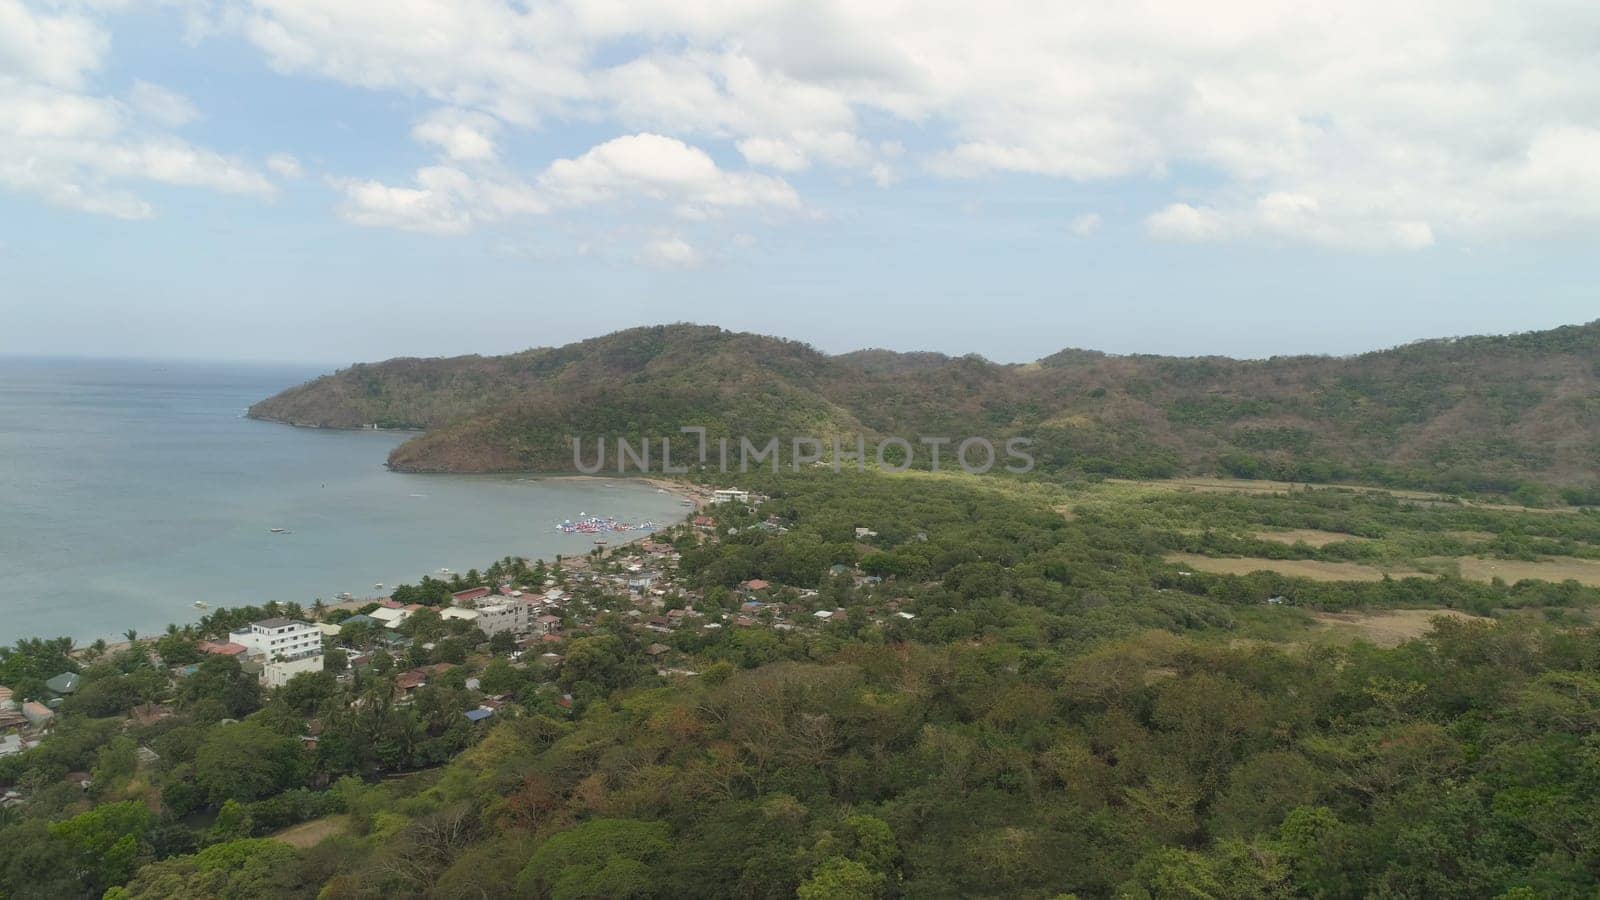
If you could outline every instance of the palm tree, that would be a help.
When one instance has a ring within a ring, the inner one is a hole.
[[[327,610],[327,603],[320,597],[314,601],[312,608],[314,618],[321,619]]]
[[[123,633],[129,643],[136,643],[138,640],[138,634],[137,630],[133,628],[129,628]]]

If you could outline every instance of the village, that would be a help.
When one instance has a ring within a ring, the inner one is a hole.
[[[437,595],[430,603],[405,600],[418,589],[396,587],[394,596],[304,607],[270,603],[259,610],[272,614],[218,629],[235,611],[219,610],[196,625],[134,644],[169,681],[168,690],[152,690],[128,721],[146,724],[174,714],[184,683],[213,658],[229,658],[266,693],[284,689],[299,677],[329,674],[340,685],[383,677],[391,686],[393,703],[405,706],[431,683],[454,687],[461,720],[472,727],[536,707],[547,714],[570,715],[580,701],[572,677],[562,677],[568,651],[587,636],[623,634],[638,663],[663,679],[696,678],[711,655],[707,649],[740,639],[727,633],[766,631],[777,636],[904,625],[915,618],[909,598],[880,598],[883,579],[848,564],[832,564],[822,581],[834,589],[799,588],[752,577],[731,588],[692,586],[679,571],[684,552],[738,533],[724,521],[757,521],[742,526],[781,535],[789,526],[779,517],[756,518],[764,497],[733,488],[695,491],[694,508],[682,524],[661,528],[636,541],[609,546],[599,541],[589,553],[546,562],[511,558],[461,580],[481,582]],[[0,685],[0,758],[36,747],[71,709],[81,675],[67,669],[27,697]],[[316,751],[322,722],[308,716],[301,740],[304,750]],[[507,668],[537,685],[534,692],[507,689],[503,675]],[[14,786],[0,797],[0,804],[17,805],[26,799]],[[95,651],[79,649],[72,653],[80,668],[95,661]],[[864,526],[854,529],[857,541],[869,541],[876,533]],[[71,773],[80,784],[88,785],[89,773]],[[155,757],[155,750],[141,746],[141,756]],[[444,584],[426,577],[421,588]]]

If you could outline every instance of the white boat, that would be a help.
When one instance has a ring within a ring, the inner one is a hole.
[[[380,582],[374,584],[374,589],[380,590],[384,588],[384,584]]]
[[[275,534],[281,534],[288,533],[286,529],[279,527],[269,528],[269,532]]]
[[[198,609],[204,609],[209,608],[209,604],[203,601],[194,601],[193,606]]]

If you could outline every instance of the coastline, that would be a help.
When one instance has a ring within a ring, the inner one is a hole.
[[[710,489],[682,480],[652,475],[632,475],[609,477],[594,475],[539,475],[530,473],[529,477],[544,481],[564,481],[613,483],[626,481],[656,488],[677,499],[690,501],[694,506],[683,508],[680,518],[666,523],[662,529],[642,532],[635,535],[618,535],[613,543],[609,537],[607,546],[602,552],[602,558],[610,556],[621,548],[641,542],[667,529],[679,525],[702,510],[708,501]],[[83,652],[98,639],[106,640],[105,657],[128,650],[132,645],[120,631],[114,636],[106,635],[75,642],[69,656],[81,661]],[[383,595],[325,603],[325,610],[355,609],[388,598]],[[556,554],[549,562],[555,563],[587,558],[589,553]],[[148,646],[166,634],[164,630],[139,635],[138,642]],[[310,604],[302,604],[306,620],[315,622],[320,620],[312,616]],[[175,623],[182,628],[196,623]],[[218,605],[206,611],[231,607]]]

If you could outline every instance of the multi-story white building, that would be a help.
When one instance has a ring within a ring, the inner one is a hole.
[[[318,672],[323,670],[323,636],[321,630],[310,623],[282,618],[275,618],[260,621],[230,633],[230,641],[245,647],[247,657],[260,667],[259,678],[264,686],[279,687],[286,683],[295,675],[304,672]]]
[[[527,631],[529,605],[518,599],[488,604],[479,604],[476,609],[477,614],[476,625],[486,636],[491,637],[500,632],[507,631],[514,634]]]

